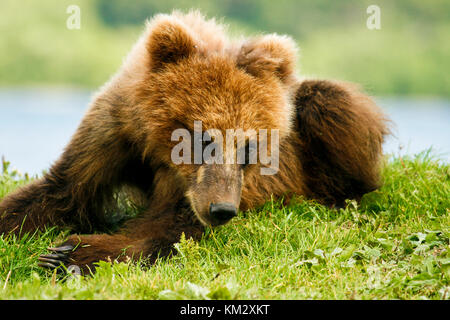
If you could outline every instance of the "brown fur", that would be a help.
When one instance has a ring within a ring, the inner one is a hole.
[[[114,192],[125,185],[139,189],[148,206],[138,218],[129,220],[117,234],[73,235],[66,242],[78,247],[69,255],[73,263],[92,268],[94,262],[102,259],[147,256],[154,260],[158,254],[168,255],[183,232],[189,237],[200,238],[205,225],[217,225],[207,212],[211,203],[228,202],[243,210],[262,205],[267,199],[301,195],[329,205],[343,205],[345,199],[356,199],[380,186],[380,161],[383,138],[388,133],[385,117],[373,101],[351,84],[319,80],[298,80],[295,75],[296,45],[289,37],[274,35],[261,36],[253,39],[228,40],[223,27],[195,12],[184,14],[176,12],[171,15],[159,15],[152,20],[116,75],[101,89],[61,157],[42,178],[5,197],[0,204],[0,233],[34,231],[48,225],[70,226],[75,232],[85,233],[105,227],[105,210],[114,200]],[[280,133],[280,160],[278,173],[274,175],[260,175],[261,163],[244,167],[238,164],[222,165],[173,164],[170,157],[175,142],[170,140],[172,131],[182,127],[192,132],[194,120],[202,120],[204,130],[215,128],[223,132],[227,129],[278,129]]]

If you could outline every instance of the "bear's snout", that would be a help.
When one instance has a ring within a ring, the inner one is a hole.
[[[210,214],[211,218],[215,220],[219,224],[224,224],[227,222],[237,214],[237,208],[231,203],[219,203],[215,204],[211,203],[210,206]]]

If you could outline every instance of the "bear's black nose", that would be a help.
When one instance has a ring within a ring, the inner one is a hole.
[[[218,203],[216,204],[211,204],[210,207],[210,216],[214,219],[220,223],[224,223],[231,219],[232,218],[237,215],[237,209],[233,204],[229,203]]]

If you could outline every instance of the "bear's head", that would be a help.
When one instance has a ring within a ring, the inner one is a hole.
[[[296,46],[289,37],[274,35],[261,36],[250,39],[229,41],[222,33],[222,29],[212,21],[207,21],[198,16],[162,15],[157,17],[149,24],[145,44],[147,54],[145,79],[140,84],[140,112],[146,118],[146,153],[174,171],[194,212],[202,223],[215,226],[225,223],[235,215],[239,207],[243,183],[248,174],[276,174],[276,159],[278,144],[290,131],[292,119],[291,88],[295,81],[294,68],[296,57]]]

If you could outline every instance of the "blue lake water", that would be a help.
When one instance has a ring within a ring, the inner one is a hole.
[[[76,90],[50,89],[0,89],[0,156],[4,156],[11,164],[15,168],[22,172],[27,172],[31,174],[39,174],[50,166],[58,157],[74,132],[88,107],[92,92]],[[414,154],[433,147],[433,153],[445,161],[450,161],[450,101],[435,99],[383,98],[377,98],[377,102],[391,118],[395,125],[393,132],[395,136],[389,138],[384,145],[385,153],[393,153],[397,155]]]

